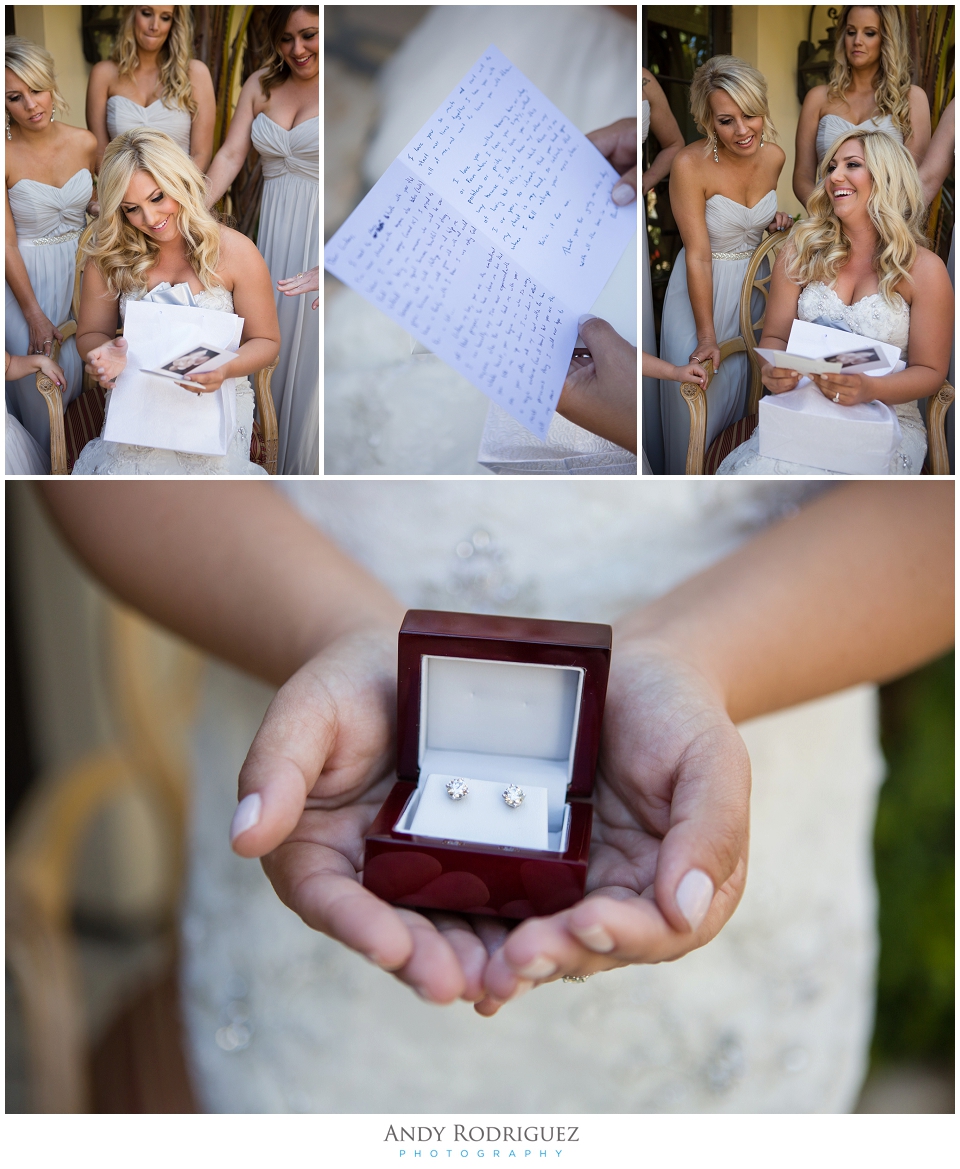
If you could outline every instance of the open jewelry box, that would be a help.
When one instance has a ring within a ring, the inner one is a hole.
[[[559,911],[583,898],[592,824],[592,792],[609,667],[612,630],[603,625],[421,610],[407,612],[398,638],[398,778],[366,837],[363,884],[390,903],[520,919]]]

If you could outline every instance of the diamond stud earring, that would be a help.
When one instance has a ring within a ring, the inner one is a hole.
[[[511,808],[517,808],[521,806],[525,798],[525,793],[522,788],[515,784],[511,784],[502,792],[502,797],[507,806]]]
[[[459,801],[468,795],[469,787],[463,778],[453,778],[446,783],[446,790],[449,797],[455,801]]]

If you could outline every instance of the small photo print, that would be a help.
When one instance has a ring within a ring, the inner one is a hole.
[[[823,357],[822,360],[841,364],[844,370],[878,366],[887,364],[885,360],[874,348],[866,348],[859,350],[853,350]]]
[[[175,374],[186,374],[220,354],[222,350],[206,347],[198,347],[174,359],[159,368]]]

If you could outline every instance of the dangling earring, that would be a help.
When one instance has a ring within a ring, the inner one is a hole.
[[[55,107],[52,107],[51,112],[51,116],[50,120],[52,124],[53,120],[54,122],[56,111]]]
[[[761,136],[761,140],[760,147],[762,149],[764,145],[765,136],[763,132],[762,132]]]
[[[10,117],[9,112],[7,112],[5,121],[6,127],[6,137],[8,141],[12,141],[12,136],[10,130]]]
[[[715,133],[712,135],[713,145],[713,154],[715,162],[718,163],[719,161],[717,147],[717,137]]]

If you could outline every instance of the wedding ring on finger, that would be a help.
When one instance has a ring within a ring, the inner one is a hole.
[[[592,975],[579,976],[571,975],[561,977],[561,981],[565,983],[585,983]]]
[[[525,793],[522,788],[515,784],[511,784],[502,792],[502,797],[507,806],[514,809],[521,806],[525,798]]]
[[[838,390],[832,400],[836,404],[840,404],[840,394]]]

